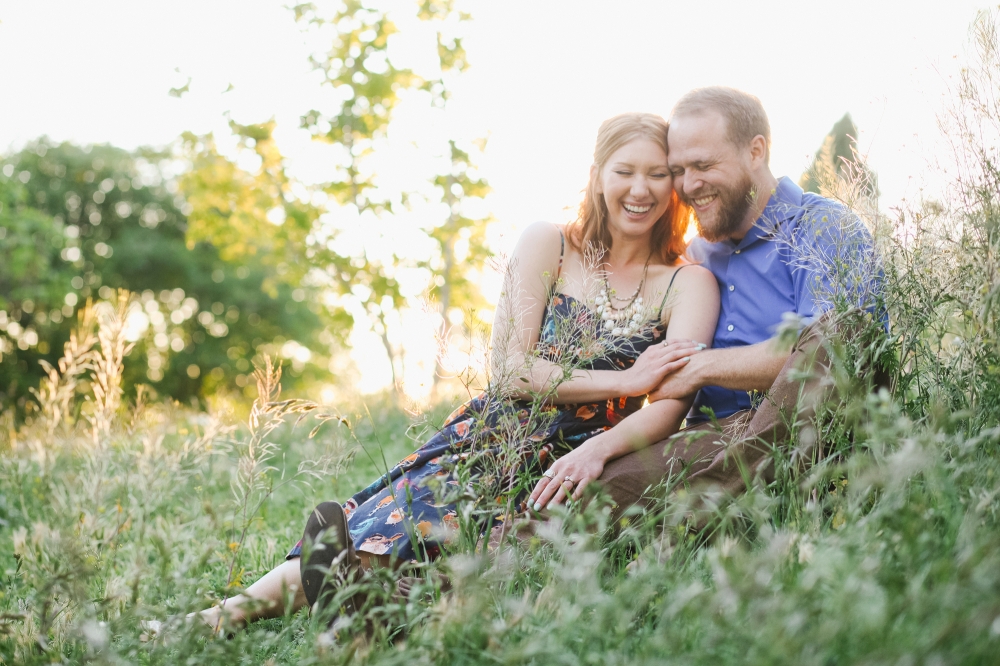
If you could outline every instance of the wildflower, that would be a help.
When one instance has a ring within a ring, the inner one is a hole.
[[[803,538],[798,545],[798,563],[803,564],[811,562],[815,553],[815,545],[811,542]]]
[[[22,526],[13,531],[13,546],[14,554],[19,557],[23,557],[26,553],[27,529]]]

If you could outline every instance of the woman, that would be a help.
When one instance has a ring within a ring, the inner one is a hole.
[[[494,389],[460,407],[428,442],[342,506],[329,501],[316,508],[306,527],[309,561],[301,561],[302,541],[284,562],[224,605],[232,623],[281,615],[285,589],[294,592],[293,608],[313,603],[352,571],[436,557],[450,527],[456,523],[456,503],[442,499],[442,491],[459,485],[455,466],[472,459],[466,469],[478,480],[479,498],[500,496],[493,515],[504,509],[540,511],[581,495],[610,460],[676,433],[691,401],[662,400],[641,408],[647,394],[711,340],[718,314],[719,294],[712,273],[682,261],[689,211],[676,197],[667,163],[667,123],[656,115],[631,113],[612,118],[601,125],[586,194],[577,221],[564,227],[546,223],[533,224],[521,237],[512,257],[512,280],[496,320],[493,351],[504,363],[494,363],[494,384],[504,383],[501,399]],[[215,607],[199,614],[210,625],[218,626],[223,608]]]

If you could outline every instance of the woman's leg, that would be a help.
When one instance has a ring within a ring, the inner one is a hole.
[[[283,562],[247,588],[244,593],[226,600],[225,605],[215,606],[190,616],[197,615],[205,622],[214,628],[218,628],[221,617],[226,614],[230,623],[238,627],[257,620],[278,617],[285,613],[286,590],[292,593],[291,613],[295,613],[308,603],[302,588],[298,558]],[[359,551],[361,570],[368,571],[377,567],[396,568],[403,562],[388,555],[377,555]]]
[[[246,589],[244,593],[226,600],[224,604],[200,611],[197,615],[213,628],[218,628],[221,618],[225,615],[234,626],[242,626],[249,622],[281,616],[285,613],[286,593],[292,593],[291,612],[294,613],[306,604],[306,599],[302,589],[298,559],[292,559],[282,563],[270,571]]]

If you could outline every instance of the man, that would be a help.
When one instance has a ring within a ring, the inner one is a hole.
[[[678,195],[693,208],[700,236],[692,242],[688,255],[714,273],[721,293],[721,309],[712,349],[697,354],[648,397],[650,401],[696,395],[687,429],[670,439],[610,462],[600,480],[620,508],[651,501],[644,491],[670,476],[683,476],[685,483],[702,488],[713,487],[730,496],[744,491],[749,478],[773,479],[772,450],[789,445],[795,425],[809,422],[819,401],[831,393],[823,365],[828,362],[822,342],[829,328],[822,314],[836,302],[868,308],[876,281],[869,276],[873,252],[870,236],[842,206],[817,194],[805,193],[789,178],[776,179],[769,169],[770,127],[759,99],[731,88],[712,87],[691,91],[676,104],[670,120],[668,160]],[[780,329],[807,323],[791,350],[773,340]],[[765,399],[755,401],[749,391],[765,392]]]

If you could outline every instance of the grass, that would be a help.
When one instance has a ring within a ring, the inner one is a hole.
[[[255,624],[226,641],[213,638],[200,626],[175,625],[169,641],[141,643],[139,619],[175,617],[225,598],[276,564],[298,539],[308,511],[319,500],[347,497],[426,437],[388,399],[341,407],[336,415],[308,401],[281,401],[269,386],[275,376],[265,368],[260,378],[263,398],[253,407],[219,396],[210,414],[144,400],[123,404],[115,397],[124,342],[113,334],[122,311],[106,305],[95,310],[37,393],[40,407],[32,424],[2,420],[0,452],[0,656],[4,663],[277,664],[643,664],[983,664],[1000,662],[1000,244],[1000,108],[995,104],[1000,58],[996,14],[983,14],[974,26],[976,53],[955,90],[954,106],[941,120],[957,166],[947,197],[886,215],[862,196],[864,182],[829,182],[830,193],[845,200],[874,235],[883,263],[892,328],[887,347],[878,336],[856,338],[835,349],[833,374],[843,400],[826,406],[813,431],[805,427],[789,448],[772,451],[777,480],[732,499],[710,498],[708,520],[701,530],[688,529],[690,493],[662,491],[658,507],[610,530],[608,508],[599,498],[583,511],[560,512],[534,534],[487,557],[471,542],[426,570],[443,569],[456,585],[447,595],[430,583],[409,603],[392,599],[385,571],[370,577],[371,607],[333,634],[304,613]],[[861,359],[887,361],[895,391],[870,393]],[[818,436],[829,454],[804,472],[791,455],[807,449]],[[451,405],[440,405],[425,415],[425,429],[441,422]],[[371,640],[364,640],[364,618],[377,618]]]

